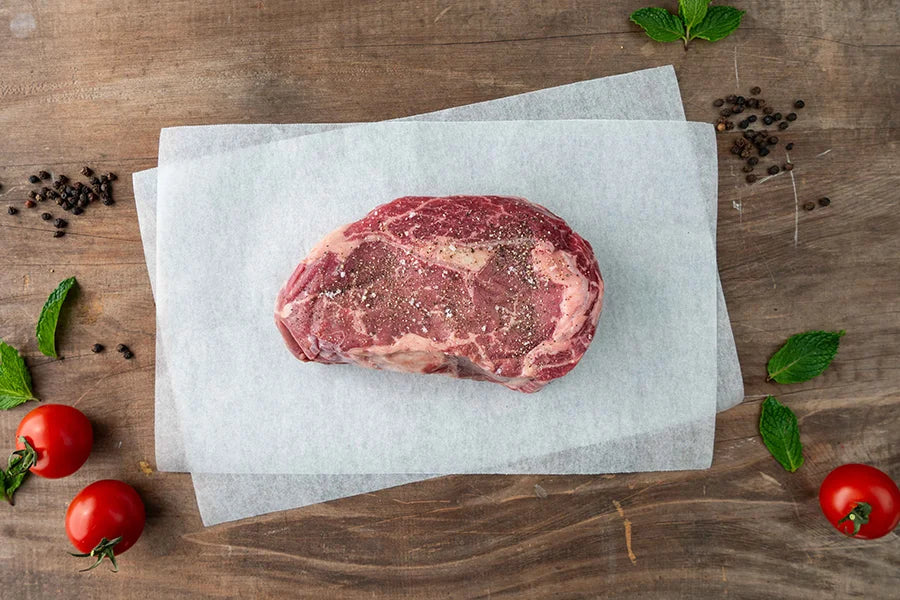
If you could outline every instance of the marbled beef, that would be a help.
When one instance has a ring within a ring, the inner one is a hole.
[[[533,392],[574,368],[592,340],[601,309],[604,285],[591,246],[561,219],[543,207],[519,198],[495,196],[453,196],[445,197],[403,197],[374,209],[362,219],[330,233],[303,260],[277,296],[275,320],[290,350],[302,361],[355,364],[360,366],[419,373],[437,373],[498,383],[516,391]]]

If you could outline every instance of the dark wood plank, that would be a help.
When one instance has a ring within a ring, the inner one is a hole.
[[[842,539],[819,515],[816,488],[829,469],[851,460],[874,464],[900,480],[900,276],[898,118],[892,102],[900,85],[900,18],[894,1],[847,3],[837,1],[733,2],[749,12],[738,33],[716,44],[697,43],[688,51],[651,42],[627,22],[627,14],[648,2],[449,2],[289,1],[54,2],[0,5],[0,280],[0,337],[26,353],[42,399],[78,405],[97,425],[96,451],[78,474],[58,481],[31,479],[2,521],[0,589],[19,598],[264,597],[345,598],[891,598],[900,583],[897,532],[873,543]],[[141,472],[139,461],[153,462],[154,312],[133,205],[129,173],[154,165],[159,128],[175,124],[379,120],[667,63],[677,68],[688,118],[713,120],[712,98],[758,85],[780,107],[802,96],[808,107],[782,139],[794,141],[795,172],[749,187],[728,153],[731,136],[721,138],[719,262],[745,377],[747,401],[718,418],[715,462],[711,471],[584,477],[450,477],[205,529],[200,524],[188,475]],[[122,478],[138,487],[148,504],[149,522],[142,541],[121,559],[122,573],[77,574],[62,526],[65,505],[83,485],[104,477]],[[8,218],[5,205],[22,205],[28,175],[40,168],[73,174],[85,163],[119,172],[115,205],[72,218],[68,236],[56,240],[34,210]],[[839,358],[824,376],[805,384],[783,387],[764,382],[765,360],[787,335],[809,328],[846,328]],[[788,475],[771,459],[755,433],[760,399],[772,392],[790,404],[801,420],[807,464]],[[50,361],[38,354],[31,330],[46,295],[60,279],[75,274],[81,283],[60,338],[64,361]],[[93,342],[130,344],[137,355],[133,361],[88,352]],[[10,440],[24,408],[0,414],[0,431]],[[833,205],[806,213],[795,206],[826,194]],[[625,521],[630,522],[632,562],[626,544]]]

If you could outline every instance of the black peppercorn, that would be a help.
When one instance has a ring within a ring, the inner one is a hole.
[[[753,183],[757,181],[757,177],[756,175],[751,173],[746,176],[746,179],[747,183]]]
[[[41,214],[41,219],[45,221],[47,221],[51,219],[52,217],[51,213],[45,212]]]
[[[757,163],[758,165],[759,160],[757,157],[750,157],[748,160],[748,164],[752,166],[755,166]]]
[[[789,151],[793,149],[794,148],[794,144],[792,143],[788,143],[785,148]]]
[[[782,167],[784,171],[789,171],[793,170],[794,167],[793,163],[791,163],[787,162],[789,163],[784,163]]]
[[[720,112],[719,114],[723,117],[727,117],[731,116],[732,112],[730,108],[723,108]]]
[[[747,120],[751,123],[753,123],[757,121],[757,116],[755,115],[751,115],[747,117]]]
[[[779,130],[785,130],[789,127],[789,123],[787,121],[783,121],[778,125]]]
[[[744,109],[743,105],[736,105],[731,108],[732,114],[737,114],[742,113]]]
[[[12,206],[8,206],[8,207],[7,211],[9,215],[15,215],[18,213],[18,209]]]
[[[730,130],[734,129],[735,125],[736,124],[732,121],[726,121],[725,126],[726,124],[726,130]]]
[[[734,104],[736,101],[736,96],[733,94],[726,96],[725,101],[730,104]]]
[[[748,126],[749,128],[749,121],[745,120],[739,122],[738,127],[741,129],[746,129]]]
[[[105,183],[109,181],[109,179],[108,174],[104,174],[100,176],[101,182],[101,183]]]
[[[811,201],[807,202],[803,205],[804,210],[811,211],[815,208],[815,203]]]
[[[767,173],[770,175],[775,175],[779,173],[780,169],[777,165],[773,165],[768,168]]]
[[[825,207],[829,205],[830,205],[831,201],[828,197],[824,197],[819,200],[819,202],[820,206]]]
[[[106,206],[110,206],[114,204],[114,202],[112,198],[106,197],[102,199],[102,204]]]
[[[54,220],[54,227],[59,228],[64,228],[69,224],[64,219],[58,218]]]
[[[770,136],[766,141],[768,145],[775,145],[778,143],[779,139],[777,136]]]
[[[763,110],[764,114],[768,116],[768,115],[772,115],[774,113],[774,109],[770,107],[765,107]]]
[[[127,360],[132,359],[134,355],[131,350],[127,350],[122,353],[123,358]]]
[[[792,113],[787,114],[785,118],[789,121],[795,121],[797,118],[797,114],[792,112]]]
[[[33,184],[39,183],[40,182],[40,178],[35,175],[31,175],[29,178],[29,182]]]
[[[38,177],[43,180],[47,180],[51,179],[51,177],[50,173],[44,170],[42,170],[38,172]]]
[[[724,100],[720,98],[714,101],[713,104],[716,107],[720,107],[724,105]]]
[[[77,216],[77,215],[81,215],[84,211],[83,207],[77,206],[73,208],[72,213]]]
[[[761,93],[761,88],[758,86],[753,86],[755,87],[751,88],[750,93],[754,95],[757,95]]]
[[[773,116],[768,115],[763,118],[764,125],[772,125],[774,122]]]
[[[102,344],[96,343],[91,347],[91,351],[94,353],[99,353],[103,351],[104,350],[104,346]]]
[[[60,230],[56,230],[53,234],[53,237],[56,238],[60,238],[64,236],[65,235],[65,231]]]
[[[804,108],[805,104],[806,103],[802,100],[798,100],[794,103],[794,107],[798,109],[800,109]]]
[[[116,174],[112,172],[108,172],[106,175],[108,181],[114,181],[117,179],[117,175]]]
[[[745,148],[745,149],[741,151],[740,156],[741,158],[745,159],[751,156],[751,152],[750,148]]]
[[[69,180],[67,176],[63,175],[59,175],[58,177],[58,181],[63,185],[65,185]]]
[[[769,148],[765,147],[761,147],[758,151],[759,155],[763,157],[767,156],[770,152]]]
[[[753,171],[754,169],[755,168],[751,165],[749,164],[742,166],[742,171],[746,173],[749,173]]]
[[[778,121],[780,121],[783,117],[781,113],[777,112],[772,115],[774,120],[777,122]]]
[[[121,343],[117,345],[116,350],[121,353],[129,350],[129,348],[125,345]]]
[[[87,166],[83,166],[81,170],[81,174],[86,177],[91,177],[93,173],[92,169],[91,169]]]

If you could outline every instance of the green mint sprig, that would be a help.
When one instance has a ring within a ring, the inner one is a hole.
[[[763,402],[759,425],[759,430],[765,445],[776,460],[789,472],[794,472],[801,467],[804,462],[799,434],[799,428],[796,416],[791,409],[783,405],[774,396],[768,396]]]
[[[19,354],[17,350],[0,340],[0,410],[7,410],[31,400],[39,400],[32,394],[32,380],[24,360]]]
[[[821,374],[830,365],[838,350],[840,339],[846,332],[842,330],[837,332],[811,331],[791,336],[787,341],[770,359],[767,366],[768,375],[767,379],[784,384],[805,382]]]
[[[729,6],[709,6],[711,0],[679,0],[679,10],[677,16],[662,8],[652,7],[640,9],[631,14],[630,20],[642,27],[650,38],[656,41],[668,42],[683,40],[685,50],[693,39],[699,38],[712,42],[725,38],[738,28],[745,12]]]
[[[36,334],[40,351],[46,356],[53,358],[58,358],[55,345],[55,335],[60,312],[63,304],[69,291],[77,281],[73,276],[62,281],[50,295],[42,309],[36,328]]]

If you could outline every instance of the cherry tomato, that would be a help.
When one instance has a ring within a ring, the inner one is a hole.
[[[21,421],[16,432],[16,449],[21,450],[26,449],[22,436],[35,451],[35,464],[29,469],[32,473],[47,478],[60,478],[70,475],[79,469],[87,459],[91,451],[93,440],[91,424],[82,412],[70,406],[55,404],[45,404],[30,411]]]
[[[142,501],[135,489],[123,482],[115,480],[100,480],[89,485],[79,492],[72,501],[66,513],[66,532],[73,545],[82,553],[74,556],[91,556],[97,558],[96,562],[85,571],[99,565],[104,558],[109,558],[117,571],[116,556],[128,550],[139,538],[143,530],[145,522],[145,509]]]
[[[875,539],[890,533],[900,523],[900,489],[887,474],[871,466],[863,464],[846,464],[831,471],[822,482],[819,493],[819,499],[822,510],[829,522],[844,534],[854,537],[866,539]]]

